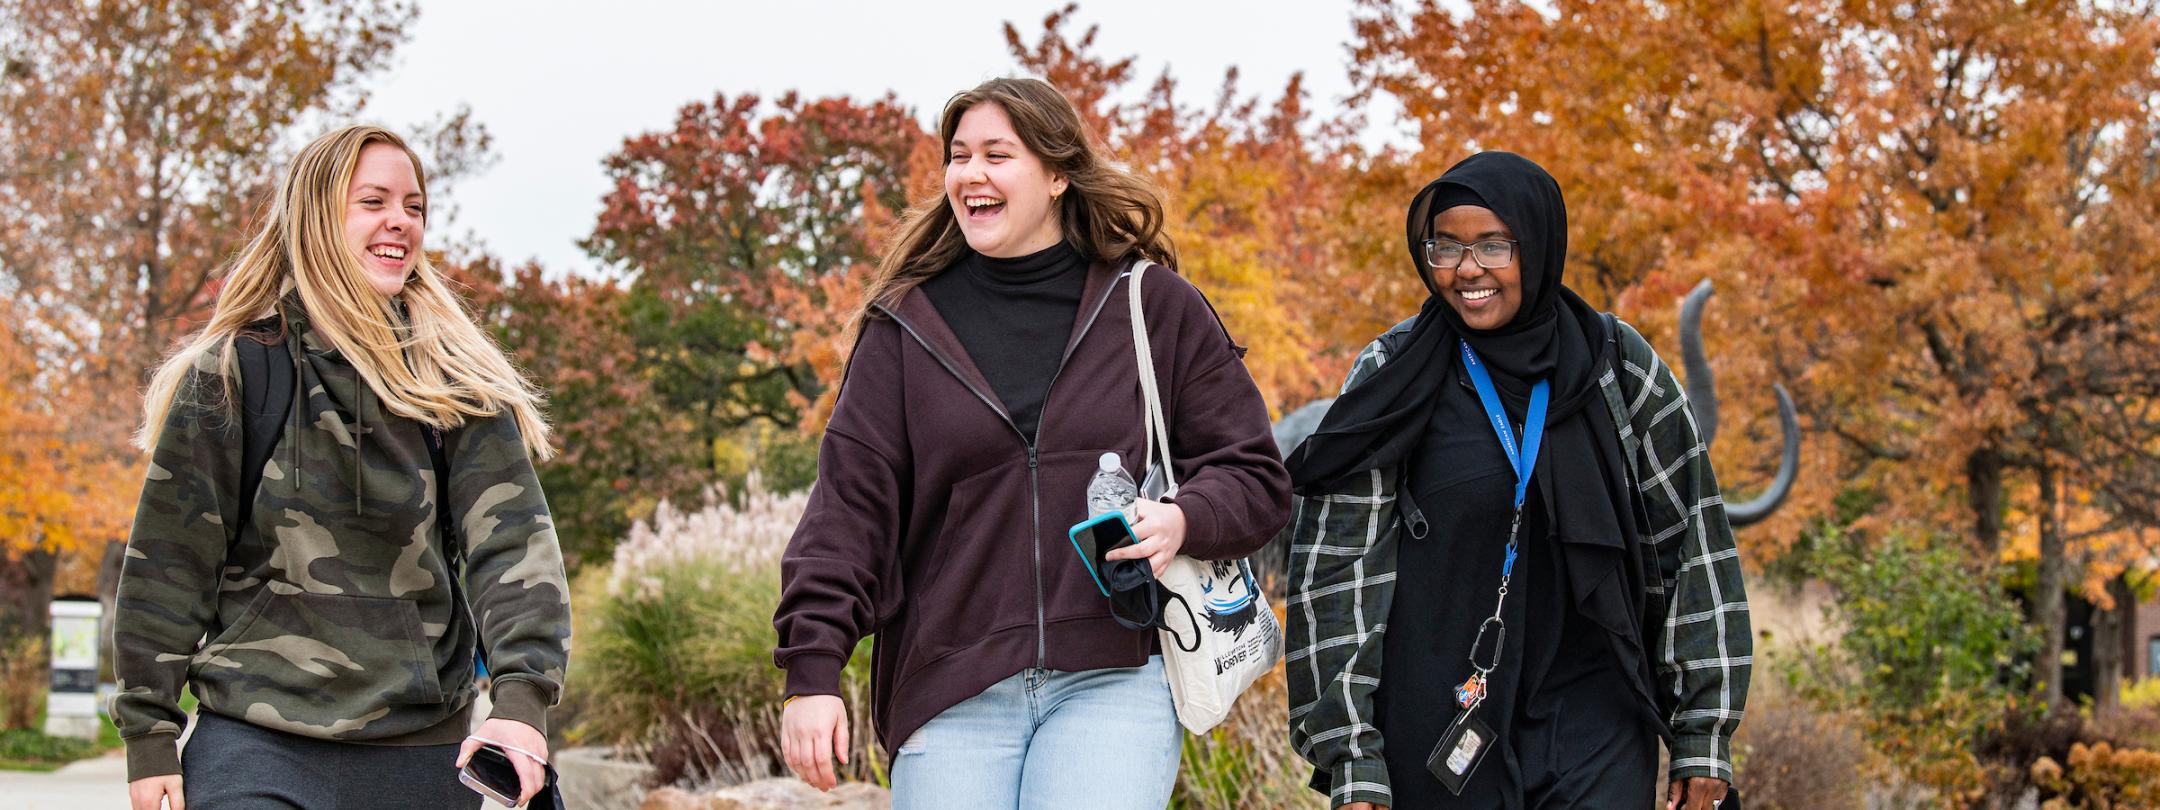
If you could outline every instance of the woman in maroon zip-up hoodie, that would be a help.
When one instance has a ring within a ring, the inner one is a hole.
[[[1120,627],[1065,536],[1087,514],[1084,489],[1102,453],[1117,452],[1137,480],[1144,447],[1126,273],[1136,261],[1174,262],[1158,189],[1115,165],[1087,133],[1071,103],[1051,85],[1033,79],[995,79],[950,100],[938,128],[946,153],[943,193],[911,209],[872,282],[856,345],[820,450],[818,483],[783,560],[775,661],[788,672],[781,744],[791,769],[822,790],[834,785],[833,756],[848,749],[839,673],[858,639],[874,634],[872,714],[881,745],[892,756],[895,810],[939,806],[1163,807],[1174,783],[1181,737],[1151,632]],[[1158,272],[1144,288],[1144,308],[1180,489],[1173,501],[1139,503],[1134,529],[1141,542],[1111,556],[1149,559],[1158,572],[1176,554],[1219,560],[1258,551],[1288,518],[1288,479],[1271,436],[1265,406],[1235,346],[1201,293],[1174,273]]]

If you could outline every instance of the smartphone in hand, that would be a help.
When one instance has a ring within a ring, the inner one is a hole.
[[[1106,554],[1111,550],[1138,542],[1123,514],[1115,511],[1101,514],[1073,526],[1069,531],[1069,537],[1098,589],[1107,599],[1110,595],[1103,572]]]
[[[472,755],[460,773],[460,781],[478,793],[506,807],[516,807],[522,788],[516,769],[504,751],[492,745],[481,745]]]

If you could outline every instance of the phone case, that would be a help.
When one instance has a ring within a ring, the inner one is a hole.
[[[1083,544],[1082,534],[1091,533],[1098,524],[1114,521],[1119,524],[1125,537],[1132,538],[1133,534],[1130,525],[1121,512],[1106,512],[1075,525],[1069,529],[1068,536],[1076,552],[1101,594],[1107,599],[1110,595],[1105,582],[1095,563],[1095,556],[1089,547],[1092,543]]]
[[[477,749],[459,775],[460,782],[485,797],[507,807],[516,807],[519,780],[514,767],[505,755],[487,746]],[[502,786],[495,785],[490,782],[506,782],[509,793],[505,795]],[[478,770],[492,773],[492,778],[481,775]]]

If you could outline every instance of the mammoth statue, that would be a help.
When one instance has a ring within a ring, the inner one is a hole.
[[[1700,323],[1703,307],[1712,294],[1712,283],[1705,279],[1683,301],[1680,322],[1682,357],[1690,406],[1705,446],[1714,441],[1718,425],[1718,402],[1712,370],[1702,344]],[[1725,504],[1728,521],[1736,528],[1760,522],[1774,512],[1791,492],[1799,465],[1800,433],[1794,405],[1784,385],[1772,384],[1778,403],[1783,442],[1779,468],[1768,490],[1747,502]],[[1285,457],[1317,427],[1335,399],[1329,398],[1311,402],[1285,415],[1274,426],[1274,438]],[[1277,559],[1288,551],[1273,544],[1254,561],[1275,574],[1281,570]]]

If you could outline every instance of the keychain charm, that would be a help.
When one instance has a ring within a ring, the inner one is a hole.
[[[1455,688],[1456,701],[1463,709],[1470,709],[1482,700],[1485,694],[1485,681],[1481,674],[1474,674],[1462,684]]]

